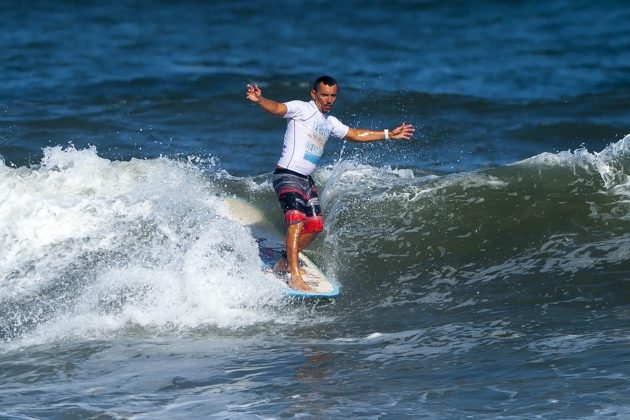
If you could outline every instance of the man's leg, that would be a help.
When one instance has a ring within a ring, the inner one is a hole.
[[[313,242],[318,232],[322,230],[323,226],[317,191],[312,178],[283,173],[275,170],[272,182],[284,212],[285,220],[287,227],[286,242],[285,240],[287,258],[283,258],[275,264],[274,271],[289,272],[291,276],[289,284],[293,287],[304,290],[310,290],[309,286],[303,280],[302,275],[307,272],[299,267],[299,253]]]
[[[301,249],[300,247],[301,237],[302,237],[301,232],[304,226],[304,222],[300,220],[300,222],[289,225],[287,229],[286,243],[287,261],[288,259],[289,270],[291,278],[289,282],[289,286],[304,291],[310,291],[311,289],[306,282],[305,283],[300,272],[298,256]],[[309,234],[304,235],[308,238]],[[311,237],[309,243],[313,240]]]
[[[298,243],[298,254],[308,247],[318,235],[319,232],[304,233],[304,228],[302,227]],[[281,272],[290,272],[290,266],[288,258],[282,258],[274,265],[274,271]],[[306,270],[298,267],[300,274],[306,274]],[[288,248],[288,238],[289,232],[287,227],[287,236],[286,243]],[[288,250],[287,251],[287,257],[288,255]]]
[[[318,235],[320,233],[318,232],[312,232],[310,233],[301,233],[299,243],[299,250],[300,252],[308,247]]]

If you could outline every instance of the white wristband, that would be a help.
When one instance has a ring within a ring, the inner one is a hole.
[[[384,136],[385,140],[389,140],[390,138],[389,134],[389,130],[387,129],[385,129],[384,132]]]

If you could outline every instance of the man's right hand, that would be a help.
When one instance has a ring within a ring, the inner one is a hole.
[[[248,99],[254,102],[259,102],[261,97],[262,97],[262,92],[260,88],[257,84],[248,84],[247,87],[247,99]]]
[[[246,98],[253,102],[258,104],[262,108],[266,111],[274,115],[282,117],[287,113],[287,106],[283,103],[279,103],[270,99],[266,98],[262,96],[262,92],[260,88],[257,84],[247,84],[247,93]]]

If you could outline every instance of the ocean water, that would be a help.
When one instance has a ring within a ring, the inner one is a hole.
[[[61,1],[0,2],[0,51],[0,375],[0,419],[290,418],[587,419],[630,417],[630,6],[624,1],[469,2],[397,1],[383,2],[184,1],[85,2]],[[341,296],[333,302],[289,302],[260,273],[256,243],[246,229],[227,218],[225,198],[235,196],[251,201],[279,231],[284,223],[269,180],[281,148],[285,121],[269,116],[245,99],[245,84],[259,82],[265,95],[278,100],[307,99],[312,80],[322,73],[334,75],[341,90],[333,113],[348,125],[379,130],[409,121],[418,128],[412,141],[358,145],[331,139],[316,175],[327,226],[306,253],[341,286]]]

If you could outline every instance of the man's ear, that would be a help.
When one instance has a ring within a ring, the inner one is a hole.
[[[316,92],[315,90],[311,90],[310,95],[311,93],[311,97],[314,101],[316,98]]]

